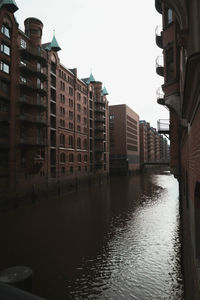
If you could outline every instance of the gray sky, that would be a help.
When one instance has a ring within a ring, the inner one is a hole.
[[[51,41],[53,34],[53,30],[55,30],[56,39],[62,49],[59,53],[60,61],[68,68],[78,67],[78,78],[88,77],[91,71],[96,79],[104,83],[109,93],[108,100],[111,105],[125,103],[130,107],[143,119],[151,123],[152,126],[157,127],[157,119],[168,119],[168,111],[162,106],[157,104],[156,97],[156,89],[163,83],[163,79],[155,73],[155,60],[157,55],[161,55],[162,50],[157,47],[155,43],[155,26],[161,24],[161,17],[155,9],[154,0],[139,1],[135,0],[49,0],[43,1],[39,0],[16,0],[19,9],[15,14],[17,20],[20,26],[24,31],[23,21],[28,17],[35,17],[40,19],[44,23],[43,36],[43,43]]]

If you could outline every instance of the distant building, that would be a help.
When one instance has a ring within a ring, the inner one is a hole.
[[[139,169],[140,165],[139,150],[140,152],[139,127],[139,116],[130,108],[127,105],[124,104],[120,105],[113,105],[109,106],[109,114],[110,122],[109,120],[110,132],[110,173],[116,173],[125,174]]]
[[[170,148],[167,142],[167,140],[163,135],[159,134],[157,130],[149,125],[151,124],[145,121],[146,120],[141,120],[140,123],[140,164],[142,165],[146,163],[155,162],[168,161],[169,159],[169,150]]]

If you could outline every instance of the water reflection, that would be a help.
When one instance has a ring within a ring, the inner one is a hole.
[[[156,175],[148,173],[128,178],[124,177],[112,178],[110,184],[97,186],[66,195],[59,199],[47,199],[30,207],[24,207],[12,212],[2,214],[0,220],[0,232],[2,239],[2,268],[12,265],[21,264],[31,266],[34,271],[35,292],[48,299],[136,299],[140,300],[153,299],[182,299],[183,290],[180,263],[179,219],[178,196],[178,187],[176,181],[169,173],[157,174]]]

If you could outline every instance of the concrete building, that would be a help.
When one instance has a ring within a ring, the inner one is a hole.
[[[135,171],[139,169],[140,165],[139,153],[140,149],[139,130],[139,116],[130,108],[127,105],[124,104],[120,105],[113,105],[109,106],[110,130],[110,174],[117,173],[126,174],[129,172]]]
[[[170,113],[170,125],[168,129],[170,138],[171,146],[170,157],[171,155],[171,171],[179,181],[181,219],[183,246],[183,262],[185,286],[185,299],[191,299],[195,300],[200,299],[200,271],[199,267],[200,255],[200,207],[199,203],[200,199],[200,139],[199,135],[200,125],[199,87],[200,71],[200,4],[199,0],[192,0],[188,1],[178,0],[156,0],[155,3],[156,10],[161,14],[162,23],[162,27],[160,32],[156,34],[156,41],[158,46],[162,49],[163,57],[163,65],[157,65],[157,73],[164,76],[163,94],[157,98],[158,103],[167,107]]]
[[[76,69],[68,69],[60,61],[58,53],[61,49],[54,35],[52,41],[46,44],[42,44],[42,35],[43,25],[41,21],[35,18],[27,18],[24,23],[25,27],[24,32],[19,29],[13,13],[18,9],[15,1],[4,1],[0,2],[0,25],[1,29],[0,36],[1,41],[0,62],[0,183],[1,191],[17,193],[21,191],[25,192],[36,186],[40,190],[47,189],[60,182],[65,183],[69,178],[96,175],[106,175],[109,171],[109,123],[107,93],[101,82],[95,80],[92,74],[89,78],[83,79],[78,78]]]

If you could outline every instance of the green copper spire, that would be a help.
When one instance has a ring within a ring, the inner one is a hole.
[[[95,82],[95,79],[92,73],[91,72],[89,79],[88,77],[87,84],[89,84],[91,82]]]
[[[4,5],[6,5],[8,10],[13,13],[18,10],[18,7],[15,1],[16,0],[0,0],[0,8]]]
[[[104,85],[103,91],[102,89],[103,95],[108,95],[108,92],[105,86]]]
[[[51,42],[51,45],[50,46],[52,50],[56,51],[56,52],[61,50],[61,49],[55,37],[55,31],[53,37],[53,38]]]

